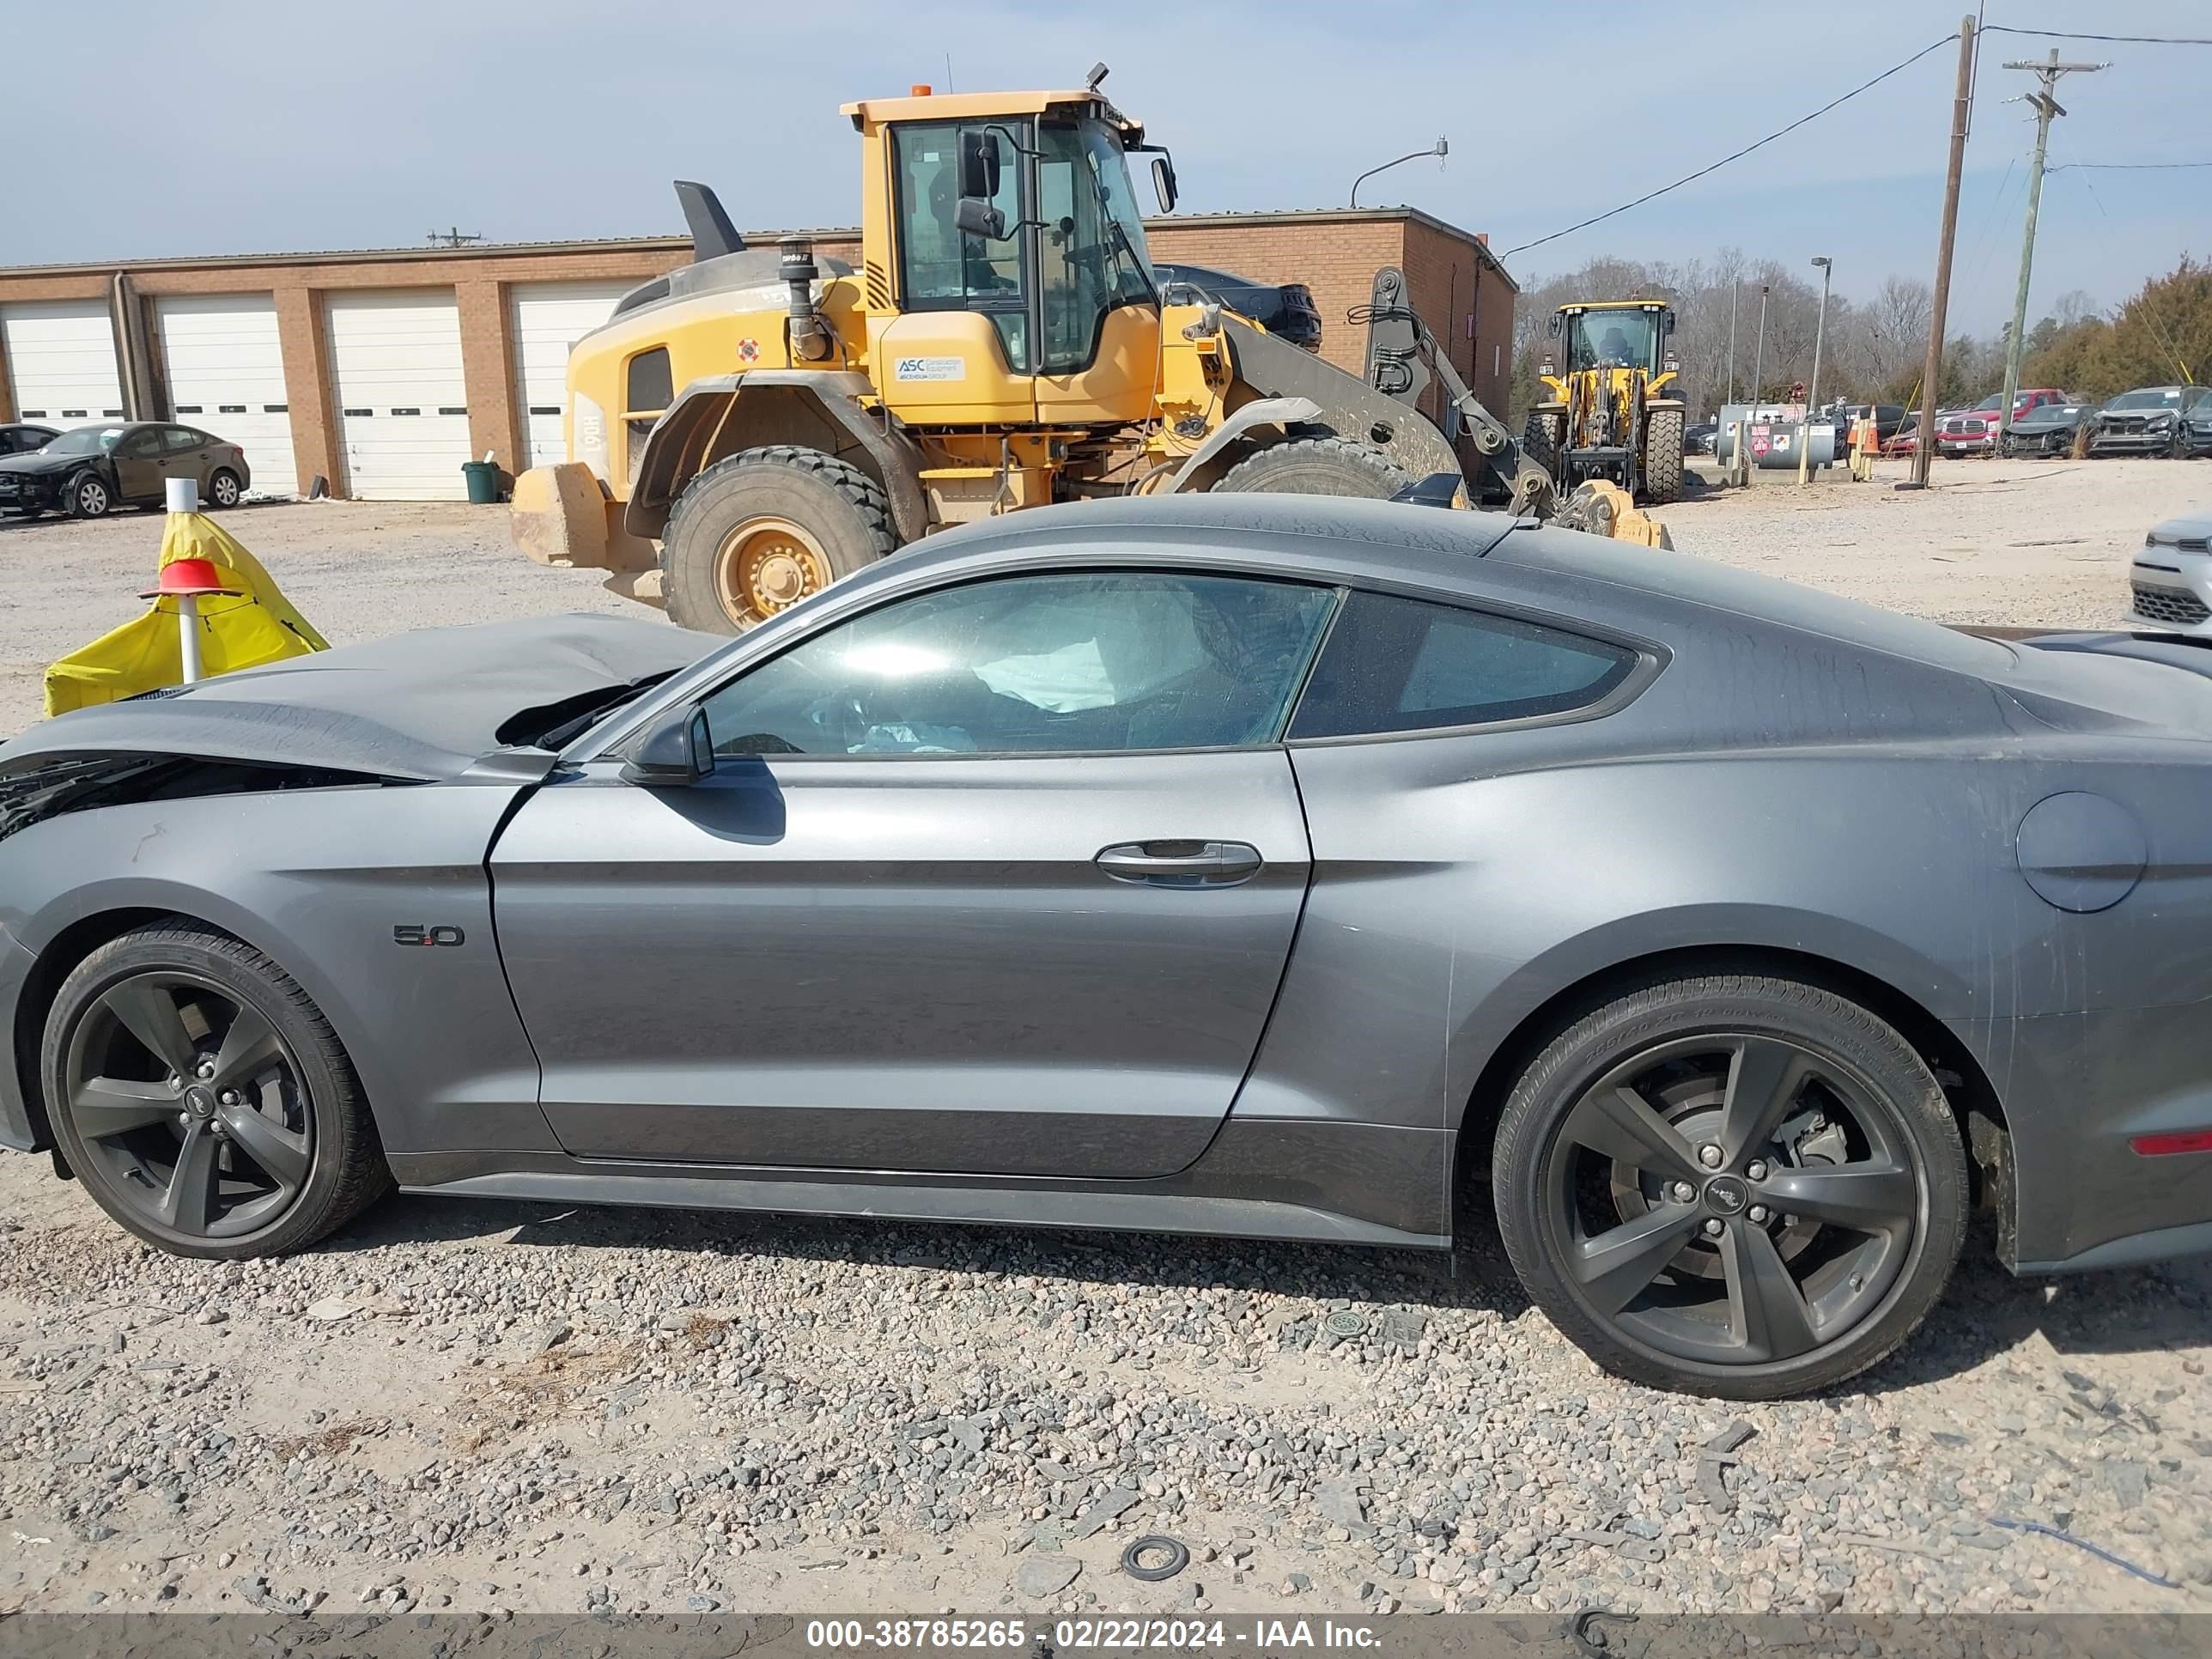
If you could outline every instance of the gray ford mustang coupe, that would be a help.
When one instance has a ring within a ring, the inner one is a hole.
[[[1456,1198],[1486,1183],[1511,1261],[1535,1303],[1601,1364],[1649,1384],[1741,1398],[1784,1396],[1848,1378],[1904,1341],[1942,1294],[1978,1205],[2008,1266],[2039,1274],[2212,1251],[2212,651],[2121,635],[1984,640],[1698,562],[1489,515],[1367,501],[1243,495],[1087,504],[1024,514],[933,538],[726,642],[649,623],[575,617],[401,635],[44,722],[0,751],[0,1002],[15,1062],[0,1069],[0,1142],[53,1154],[122,1225],[173,1252],[236,1258],[306,1247],[386,1189],[1448,1247]]]

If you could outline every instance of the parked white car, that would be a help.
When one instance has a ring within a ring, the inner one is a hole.
[[[2166,521],[2151,529],[2130,569],[2131,604],[2124,623],[2132,630],[2184,635],[2212,640],[2212,511]]]

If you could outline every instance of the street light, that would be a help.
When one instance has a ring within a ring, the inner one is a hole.
[[[1761,400],[1764,335],[1771,284],[1762,283],[1760,287],[1760,308],[1756,340],[1753,371],[1749,394],[1749,400],[1753,418],[1757,418],[1757,409]]]
[[[1362,183],[1376,174],[1410,161],[1432,155],[1442,159],[1449,154],[1448,137],[1439,137],[1433,147],[1404,155],[1370,169],[1357,177],[1353,182],[1351,191],[1350,207],[1357,209],[1357,191]]]
[[[1808,411],[1817,406],[1818,378],[1820,368],[1826,313],[1829,299],[1832,274],[1832,260],[1825,255],[1813,258],[1812,264],[1823,271],[1823,283],[1820,307],[1816,323],[1816,338],[1811,379],[1808,384]]]
[[[1799,483],[1806,483],[1809,471],[1810,431],[1814,412],[1818,406],[1818,377],[1820,367],[1826,312],[1829,297],[1832,261],[1826,256],[1815,256],[1811,263],[1824,272],[1820,306],[1816,322],[1816,337],[1811,377],[1808,384],[1804,416],[1800,426]]]

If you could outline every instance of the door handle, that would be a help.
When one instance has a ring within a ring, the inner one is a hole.
[[[1111,878],[1136,884],[1176,887],[1232,886],[1248,880],[1263,867],[1263,858],[1255,847],[1240,842],[1161,840],[1111,845],[1096,854],[1094,864]]]

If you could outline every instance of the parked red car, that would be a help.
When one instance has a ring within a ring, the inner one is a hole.
[[[1946,455],[1993,454],[1998,436],[2003,394],[2001,391],[1987,397],[1972,409],[1942,417],[1938,422],[1936,433],[1937,453]],[[2013,410],[2013,421],[2020,420],[2033,409],[2070,401],[2066,393],[2056,388],[2021,388]]]

